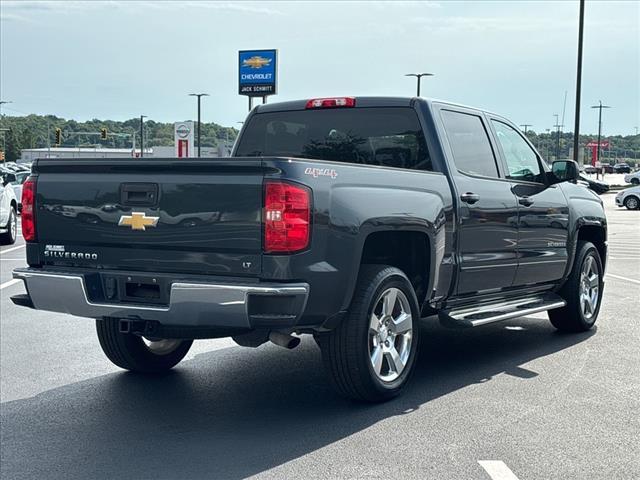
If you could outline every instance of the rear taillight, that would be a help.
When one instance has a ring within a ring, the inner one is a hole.
[[[291,253],[305,249],[308,245],[310,237],[311,191],[304,186],[275,181],[265,183],[264,216],[264,252],[269,253],[279,252],[284,253]]]
[[[21,216],[22,232],[25,241],[32,242],[36,240],[35,215],[35,201],[36,185],[35,178],[29,177],[22,186],[22,196],[21,200],[22,204]]]
[[[308,100],[306,104],[306,109],[327,108],[351,107],[355,107],[355,97],[335,97],[333,98],[321,98]]]

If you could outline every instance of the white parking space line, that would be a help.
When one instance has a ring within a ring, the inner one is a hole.
[[[25,258],[0,258],[0,261],[25,261]]]
[[[490,460],[491,461],[484,460],[486,461],[477,461],[487,473],[488,473],[492,480],[518,480],[518,477],[508,468],[504,462],[500,461]]]
[[[2,290],[6,288],[16,284],[20,282],[22,280],[18,279],[13,279],[1,284],[0,285],[0,290]]]
[[[640,280],[626,277],[613,274],[609,273],[607,273],[606,276],[614,278],[621,280],[626,281],[637,284],[640,284]]]
[[[20,245],[15,247],[14,247],[3,250],[0,250],[0,254],[6,253],[20,249],[25,247],[25,245]]]

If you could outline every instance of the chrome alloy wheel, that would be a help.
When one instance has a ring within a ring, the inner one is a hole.
[[[600,281],[599,276],[599,268],[597,263],[594,259],[592,255],[588,255],[583,263],[580,278],[580,288],[579,292],[580,298],[580,306],[582,314],[585,320],[590,321],[595,313],[598,305]]]
[[[166,355],[174,351],[183,341],[179,339],[149,339],[145,337],[142,337],[144,343],[147,349],[152,353],[158,355]]]
[[[371,364],[377,377],[384,382],[391,382],[399,377],[407,364],[411,352],[412,338],[412,316],[409,301],[403,292],[397,288],[389,288],[381,293],[376,303],[370,318],[369,331],[369,351]]]

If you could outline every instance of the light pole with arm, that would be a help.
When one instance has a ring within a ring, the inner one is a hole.
[[[430,73],[408,73],[410,74],[405,74],[405,76],[412,77],[416,77],[417,81],[417,97],[420,97],[421,83],[421,78],[425,76],[434,76],[434,74]]]

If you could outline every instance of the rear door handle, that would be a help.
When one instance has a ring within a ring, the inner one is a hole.
[[[463,193],[460,197],[463,202],[469,204],[474,204],[479,201],[480,198],[479,195],[471,192]]]
[[[534,204],[534,200],[527,196],[523,196],[525,197],[520,197],[518,201],[520,205],[522,205],[528,207]]]

